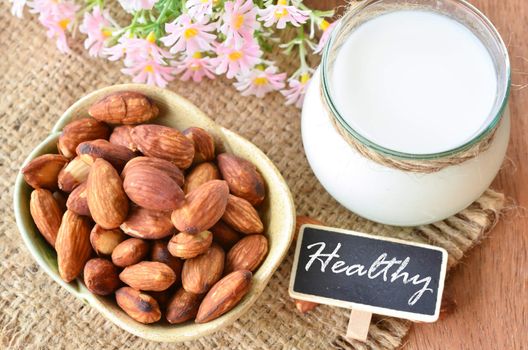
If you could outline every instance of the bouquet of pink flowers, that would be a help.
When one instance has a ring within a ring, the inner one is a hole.
[[[299,0],[199,0],[119,0],[120,6],[131,16],[127,24],[121,27],[111,16],[103,0],[86,0],[82,5],[73,0],[11,0],[13,14],[21,18],[25,6],[38,16],[38,20],[46,27],[48,36],[56,41],[58,49],[66,54],[69,50],[67,34],[78,30],[85,35],[84,46],[91,56],[123,61],[123,73],[131,76],[134,82],[153,84],[163,87],[177,76],[184,81],[191,79],[196,82],[224,74],[230,79],[234,79],[234,86],[244,95],[254,95],[261,97],[269,92],[278,90],[286,97],[286,103],[301,106],[307,84],[313,72],[306,59],[310,53],[320,54],[334,24],[324,19],[333,16],[333,11],[318,11],[310,9]],[[280,72],[270,51],[278,45],[285,56],[295,52],[299,57],[299,66],[291,76]],[[296,36],[286,42],[277,33],[289,27],[295,29]],[[319,41],[315,40],[317,29],[321,32]]]

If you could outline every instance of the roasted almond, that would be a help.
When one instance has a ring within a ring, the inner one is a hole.
[[[149,291],[149,294],[157,301],[162,311],[165,312],[168,304],[171,298],[174,294],[176,289],[175,290],[174,285],[163,291]]]
[[[63,212],[67,210],[66,201],[67,203],[67,198],[63,192],[59,191],[56,191],[52,194],[62,212]]]
[[[241,236],[233,229],[226,224],[220,219],[210,230],[213,234],[213,240],[222,246],[226,250],[228,250],[235,244],[240,240]]]
[[[134,126],[128,125],[122,125],[114,128],[109,138],[109,142],[113,144],[125,147],[134,152],[137,152],[137,147],[133,141],[131,136],[131,132]]]
[[[153,297],[149,295],[129,287],[122,287],[115,292],[117,303],[129,316],[140,323],[149,324],[159,321],[161,317],[161,312],[158,303]]]
[[[139,207],[132,207],[127,218],[120,226],[123,231],[130,236],[138,238],[149,239],[161,239],[172,235],[175,233],[175,229],[171,221],[171,216],[170,212],[161,212]]]
[[[108,161],[98,157],[91,167],[87,182],[87,192],[88,206],[92,217],[97,224],[106,229],[111,229],[119,227],[126,217],[129,209],[128,199],[123,188],[122,181],[117,172]]]
[[[264,235],[250,235],[243,238],[230,249],[226,257],[225,273],[229,273],[238,270],[247,270],[254,272],[260,265],[265,258],[268,252],[268,241]]]
[[[84,118],[82,119],[74,120],[65,126],[59,138],[57,148],[61,154],[68,158],[73,158],[76,154],[76,149],[79,144],[83,142],[99,139],[107,139],[110,133],[108,125],[92,118]]]
[[[295,299],[293,299],[297,310],[301,313],[304,314],[311,311],[320,304],[313,302]]]
[[[61,277],[64,281],[69,282],[76,278],[81,272],[85,264],[89,259],[92,253],[89,237],[90,233],[90,226],[87,218],[76,214],[67,209],[63,216],[56,240],[55,247],[57,254],[59,273]]]
[[[136,154],[127,148],[123,146],[113,144],[106,140],[98,139],[99,140],[87,141],[79,144],[76,150],[80,158],[87,164],[91,165],[97,159],[101,158],[109,162],[116,170],[121,171],[127,162],[136,156]]]
[[[176,278],[175,284],[179,282],[181,278],[181,273],[183,265],[183,261],[180,259],[171,255],[168,249],[168,242],[165,240],[160,240],[153,242],[151,250],[150,260],[160,262],[165,264],[171,268],[175,272]]]
[[[183,131],[183,134],[188,138],[193,141],[195,152],[194,159],[194,163],[198,163],[206,161],[212,161],[215,157],[215,146],[213,137],[209,133],[203,129],[198,127],[190,127]]]
[[[185,184],[183,188],[185,195],[205,183],[216,179],[220,179],[220,175],[218,169],[214,163],[206,162],[198,165],[191,170],[186,177]]]
[[[63,167],[58,176],[58,185],[61,190],[65,192],[69,192],[73,191],[76,187],[87,180],[90,169],[90,165],[86,164],[80,157],[76,157]]]
[[[224,213],[222,217],[223,221],[238,231],[247,234],[257,234],[263,232],[263,224],[258,213],[252,205],[246,200],[229,194],[227,205]]]
[[[191,234],[184,232],[182,232],[172,237],[168,244],[168,250],[173,256],[185,259],[193,258],[201,254],[205,253],[211,244],[213,239],[211,232],[207,231],[203,231],[197,234]]]
[[[198,187],[186,195],[184,205],[172,212],[171,218],[174,225],[179,231],[195,234],[207,230],[215,224],[223,215],[226,207],[229,190],[225,181],[217,180],[212,180]]]
[[[114,292],[119,287],[120,283],[117,267],[110,261],[102,258],[95,258],[88,261],[84,267],[84,272],[83,274],[86,287],[93,293],[99,295],[108,295]]]
[[[174,295],[169,302],[166,313],[166,318],[169,323],[174,324],[178,324],[183,323],[194,318],[198,311],[199,306],[203,296],[196,294],[188,292],[184,289],[180,288]]]
[[[183,173],[177,166],[170,162],[166,160],[158,158],[150,157],[136,157],[129,161],[126,165],[121,174],[122,178],[125,178],[128,172],[140,167],[144,166],[148,166],[157,169],[166,173],[170,177],[181,187],[184,183],[184,177]]]
[[[252,163],[235,155],[226,153],[221,153],[217,158],[220,171],[223,179],[227,181],[231,193],[238,197],[245,199],[253,205],[256,206],[263,202],[266,190],[264,181],[261,175]]]
[[[141,239],[135,238],[129,238],[118,244],[113,250],[111,255],[113,263],[117,266],[121,267],[125,267],[136,264],[143,260],[148,253],[149,247],[148,243]]]
[[[176,276],[173,270],[167,265],[163,263],[150,261],[143,261],[141,262],[127,267],[120,273],[119,278],[125,283],[135,289],[147,291],[163,291],[170,287],[176,280]]]
[[[158,115],[159,111],[157,107],[151,100],[141,93],[129,91],[123,91],[108,95],[95,103],[88,110],[89,115],[98,120],[113,124],[136,124],[146,122],[154,118]]]
[[[90,211],[88,206],[87,187],[87,181],[78,186],[72,191],[68,197],[66,204],[67,208],[75,213],[79,215],[87,216],[91,216]]]
[[[90,242],[95,252],[99,255],[106,256],[110,256],[115,248],[128,237],[119,229],[120,228],[107,230],[96,224],[92,229],[90,233]]]
[[[182,284],[184,289],[189,292],[197,294],[201,294],[207,292],[211,287],[215,283],[221,278],[224,267],[224,262],[225,254],[222,248],[216,244],[212,244],[205,253],[196,257],[184,261],[182,272]]]
[[[43,189],[36,189],[31,193],[30,202],[30,213],[39,231],[49,244],[55,246],[56,240],[63,214],[62,210],[50,191]]]
[[[181,169],[187,169],[192,163],[194,156],[194,143],[176,129],[164,126],[152,124],[134,126],[131,134],[134,142],[142,153],[147,156],[165,159],[172,162]]]
[[[246,270],[239,270],[229,274],[216,283],[207,294],[200,305],[195,321],[197,323],[205,323],[214,320],[227,312],[237,305],[249,290],[251,285],[252,273]]]
[[[44,188],[52,191],[58,189],[58,177],[59,173],[69,160],[65,157],[57,154],[46,154],[39,156],[29,162],[21,171],[26,182],[33,188]]]

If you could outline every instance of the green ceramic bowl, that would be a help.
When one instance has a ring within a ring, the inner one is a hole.
[[[200,126],[212,134],[219,149],[228,151],[253,162],[261,173],[267,185],[267,198],[260,210],[266,233],[269,240],[269,254],[254,275],[251,290],[235,308],[222,316],[208,323],[198,324],[190,322],[180,325],[172,325],[165,323],[146,325],[136,322],[125,314],[116,304],[113,298],[96,296],[89,292],[80,278],[68,284],[61,279],[58,272],[56,255],[54,249],[48,245],[36,228],[30,215],[29,200],[32,189],[26,184],[21,174],[17,177],[14,192],[14,209],[18,228],[25,244],[35,260],[53,279],[71,293],[96,309],[105,317],[126,331],[149,340],[171,342],[191,340],[214,332],[232,323],[248,310],[263,291],[272,275],[285,256],[292,241],[295,222],[295,211],[293,201],[287,185],[279,172],[266,155],[250,142],[233,132],[219,126],[190,102],[173,92],[149,86],[136,84],[123,84],[100,89],[82,98],[70,107],[57,122],[50,135],[33,150],[25,161],[24,165],[36,157],[46,153],[57,153],[56,144],[62,128],[72,120],[87,115],[87,109],[93,102],[110,93],[124,90],[141,92],[156,102],[160,109],[160,116],[152,122],[177,128],[181,130],[191,126]]]

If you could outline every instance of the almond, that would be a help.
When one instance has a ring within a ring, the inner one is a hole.
[[[189,292],[197,294],[201,294],[207,292],[211,287],[215,283],[221,278],[224,267],[224,262],[225,254],[222,248],[218,245],[212,244],[205,253],[196,257],[184,261],[182,272],[182,284],[184,289]]]
[[[185,259],[193,258],[201,254],[205,253],[211,244],[213,239],[211,232],[207,231],[203,231],[197,234],[191,234],[184,232],[182,232],[172,237],[168,244],[168,250],[173,256],[178,257]]]
[[[181,278],[181,273],[183,265],[183,261],[180,259],[171,255],[168,249],[168,242],[164,240],[155,241],[152,245],[150,260],[160,262],[165,264],[169,266],[175,272],[176,278],[175,284],[179,282]]]
[[[223,153],[217,156],[218,164],[223,179],[226,180],[229,186],[231,193],[238,197],[245,199],[255,206],[256,206],[263,202],[266,190],[264,181],[261,175],[253,164],[246,160],[231,154]]]
[[[220,219],[210,230],[213,234],[213,241],[214,241],[221,245],[224,249],[228,250],[235,244],[240,240],[241,236],[233,229],[226,224]]]
[[[85,264],[90,257],[92,250],[89,239],[90,231],[90,226],[87,218],[76,214],[67,209],[63,216],[56,240],[55,247],[57,254],[59,273],[61,277],[64,281],[69,282],[76,278],[81,272]]]
[[[110,133],[110,129],[107,125],[92,118],[84,118],[82,119],[74,120],[65,126],[59,138],[57,148],[61,154],[68,158],[73,158],[76,154],[76,148],[80,143],[97,139],[107,139]]]
[[[64,193],[60,191],[56,191],[52,194],[62,212],[66,211],[67,209],[66,205],[67,199]]]
[[[123,184],[125,192],[131,200],[139,206],[152,210],[165,211],[176,209],[183,205],[184,200],[184,196],[183,192],[176,182],[164,172],[153,167],[141,165],[131,168],[126,173]]]
[[[229,273],[238,270],[247,270],[254,272],[260,265],[265,258],[268,252],[268,240],[262,235],[250,235],[243,238],[230,249],[226,257],[225,273]]]
[[[91,106],[88,111],[89,115],[98,120],[113,124],[134,124],[143,123],[152,119],[158,115],[159,110],[155,104],[151,100],[141,93],[129,91],[124,91],[111,94],[98,101]]]
[[[214,163],[207,162],[198,165],[190,171],[186,177],[186,181],[183,188],[185,195],[205,183],[216,179],[220,179],[220,175],[218,169]]]
[[[257,212],[251,204],[246,200],[229,194],[229,196],[227,204],[222,220],[239,232],[247,234],[255,234],[263,232],[263,224]]]
[[[171,221],[171,216],[170,212],[161,212],[139,207],[132,207],[127,218],[120,226],[123,231],[130,236],[138,238],[149,239],[158,239],[170,236],[175,233],[175,229]]]
[[[192,163],[194,156],[194,143],[176,129],[164,126],[151,124],[135,126],[131,134],[133,140],[141,152],[147,156],[161,158],[172,162],[181,169],[187,169]]]
[[[115,248],[128,237],[119,229],[113,229],[107,230],[96,224],[92,229],[90,233],[90,242],[95,252],[99,255],[106,256],[110,256]]]
[[[109,142],[113,144],[125,147],[134,152],[138,151],[137,147],[133,141],[131,136],[131,132],[134,126],[128,125],[122,125],[114,128],[111,135],[110,134]]]
[[[171,218],[174,225],[179,231],[195,234],[207,230],[215,224],[222,216],[226,207],[229,189],[225,181],[217,180],[212,180],[200,186],[189,193],[185,197],[185,204],[172,212]]]
[[[168,304],[175,291],[174,285],[169,288],[163,291],[149,291],[149,294],[157,301],[159,306],[161,310],[165,311]]]
[[[155,168],[166,173],[170,177],[181,187],[184,183],[184,177],[183,173],[177,166],[170,162],[166,160],[158,158],[150,157],[136,157],[129,161],[126,165],[121,174],[122,178],[125,178],[127,173],[133,169],[137,167],[148,166]]]
[[[158,262],[147,261],[143,261],[139,263],[127,267],[120,273],[119,277],[123,282],[135,289],[147,291],[162,291],[167,289],[177,280],[174,271],[166,264]]]
[[[108,260],[100,258],[95,258],[88,261],[84,267],[84,272],[83,274],[86,287],[93,293],[99,295],[108,295],[114,292],[119,287],[120,283],[117,267]]]
[[[191,293],[186,291],[181,287],[174,295],[169,302],[166,313],[166,318],[169,323],[174,324],[178,324],[183,323],[194,318],[196,315],[202,299],[202,295]]]
[[[293,299],[297,310],[301,313],[304,314],[311,311],[320,304],[313,302],[295,299]]]
[[[200,305],[195,321],[197,323],[205,323],[214,320],[227,312],[237,305],[249,290],[251,285],[252,273],[246,270],[239,270],[229,274],[216,283],[207,294]]]
[[[87,182],[87,192],[88,206],[92,217],[97,224],[104,228],[109,229],[117,228],[125,219],[129,210],[128,199],[123,189],[122,181],[118,174],[109,162],[100,158],[95,160],[91,168]]]
[[[76,157],[63,167],[58,176],[58,185],[61,190],[65,192],[70,192],[74,190],[77,186],[86,181],[90,170],[90,165],[86,164],[80,157]]]
[[[161,317],[161,312],[157,301],[151,296],[129,287],[122,287],[115,292],[117,304],[132,318],[141,323],[147,324],[157,322]]]
[[[324,224],[320,221],[316,219],[311,218],[307,216],[297,216],[296,218],[296,222],[294,236],[294,240],[296,240],[302,225],[307,224],[319,225],[324,226]]]
[[[193,163],[197,163],[214,160],[215,156],[215,146],[213,137],[209,133],[203,129],[198,127],[190,127],[183,131],[183,135],[184,135],[189,139],[193,141],[195,152]]]
[[[75,213],[79,215],[87,216],[91,216],[90,211],[88,206],[87,187],[87,181],[78,186],[72,191],[68,197],[66,204],[67,208]]]
[[[29,162],[21,171],[26,182],[33,188],[43,188],[51,190],[55,190],[58,189],[58,177],[59,173],[69,160],[65,157],[57,154],[46,154],[37,157]]]
[[[39,231],[49,244],[55,246],[56,240],[63,214],[62,210],[50,191],[43,189],[36,189],[31,193],[30,202],[30,213]]]
[[[111,255],[113,263],[117,266],[121,267],[125,267],[139,263],[147,255],[149,248],[148,243],[143,240],[136,238],[131,238],[125,240],[117,245],[113,250]]]
[[[122,146],[113,144],[106,140],[98,139],[99,140],[87,141],[79,144],[76,150],[80,158],[87,164],[91,165],[97,159],[101,158],[109,162],[113,167],[119,171],[122,170],[127,162],[136,156],[136,154],[127,148]]]

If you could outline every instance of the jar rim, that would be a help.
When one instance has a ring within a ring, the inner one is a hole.
[[[339,112],[332,99],[330,88],[328,67],[330,50],[337,34],[341,29],[343,21],[339,20],[323,50],[320,73],[321,77],[321,91],[330,112],[343,129],[352,137],[364,145],[383,155],[403,159],[419,160],[436,159],[446,157],[465,151],[477,144],[495,130],[501,119],[507,106],[510,94],[511,84],[511,72],[509,56],[505,43],[495,27],[492,23],[481,11],[471,4],[464,0],[439,0],[436,2],[448,2],[460,5],[466,10],[473,14],[483,25],[499,49],[501,54],[501,61],[495,64],[503,64],[506,78],[497,83],[502,84],[504,93],[496,98],[500,99],[500,103],[495,103],[486,120],[491,120],[481,131],[468,141],[463,144],[445,151],[431,153],[417,154],[398,151],[382,146],[370,140],[354,129],[344,118]],[[383,0],[365,0],[358,4],[350,11],[354,11],[353,16],[371,5],[385,1]]]

